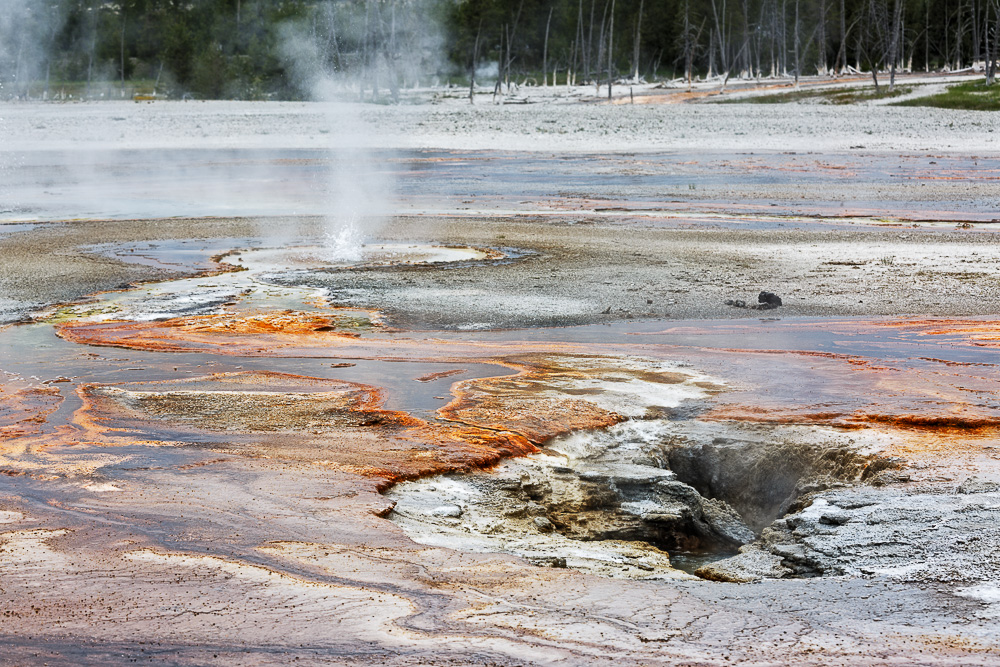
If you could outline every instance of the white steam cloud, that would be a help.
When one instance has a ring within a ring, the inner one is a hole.
[[[63,24],[63,17],[58,3],[36,0],[0,0],[0,99],[23,98],[29,94],[29,86],[33,83],[47,80],[50,51],[56,36]]]
[[[314,30],[306,31],[301,25],[286,25],[283,34],[282,51],[298,87],[308,92],[312,100],[322,106],[328,129],[324,137],[330,160],[327,198],[325,243],[328,259],[339,261],[356,261],[360,259],[363,245],[377,233],[393,210],[394,182],[387,170],[379,167],[386,158],[386,153],[377,154],[373,147],[377,128],[364,121],[365,105],[359,101],[371,86],[371,97],[378,98],[380,81],[388,83],[389,95],[398,96],[396,73],[387,68],[385,53],[374,52],[349,71],[338,66],[336,55],[330,51],[337,39],[318,39]]]
[[[296,216],[322,216],[325,220],[325,241],[332,257],[349,260],[357,256],[363,243],[373,240],[396,207],[392,156],[385,149],[376,150],[383,129],[371,122],[377,105],[406,100],[407,90],[426,85],[445,70],[440,26],[431,19],[427,0],[319,4],[306,19],[283,26],[282,56],[299,89],[308,91],[312,104],[251,113],[238,103],[214,102],[207,104],[159,101],[149,105],[116,98],[75,104],[49,104],[42,101],[51,48],[64,26],[58,0],[0,0],[0,100],[20,100],[0,105],[0,221],[223,216],[287,216],[304,221],[282,230],[266,229],[263,234],[272,241],[298,244],[316,240],[315,226]],[[58,59],[51,62],[54,79]]]

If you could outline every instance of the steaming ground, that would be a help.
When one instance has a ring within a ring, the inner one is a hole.
[[[383,229],[384,239],[519,249],[531,253],[510,262],[475,262],[444,270],[416,267],[299,273],[277,281],[325,289],[334,304],[381,308],[393,324],[418,328],[473,329],[598,323],[634,319],[718,319],[760,316],[760,311],[730,307],[724,302],[739,299],[753,305],[762,289],[780,294],[785,305],[768,315],[793,316],[911,315],[970,316],[994,314],[1000,288],[996,275],[1000,249],[995,233],[954,230],[677,230],[607,221],[568,225],[545,219],[501,218],[491,219],[402,218]],[[199,237],[221,252],[227,243],[207,241],[213,237],[235,243],[258,234],[258,221],[216,219],[137,222],[83,222],[42,226],[0,237],[0,284],[3,290],[0,319],[13,322],[45,304],[76,300],[94,292],[173,275],[168,267],[130,263],[89,250],[95,244]],[[322,234],[322,221],[295,221],[304,233]],[[278,218],[267,224],[291,224]]]
[[[873,215],[935,220],[992,220],[1000,206],[996,191],[997,115],[932,109],[798,105],[618,105],[571,103],[557,93],[538,103],[518,105],[469,104],[455,97],[430,105],[361,107],[373,131],[363,142],[416,152],[382,155],[404,184],[396,211],[426,210],[425,215],[399,218],[376,234],[390,240],[464,243],[529,252],[522,260],[432,273],[418,269],[307,276],[343,304],[382,307],[398,324],[458,329],[592,323],[632,318],[750,317],[754,312],[725,306],[726,299],[752,302],[762,289],[783,297],[782,315],[990,315],[1000,290],[995,279],[998,248],[990,228],[853,229],[780,218],[780,214],[842,216],[845,205]],[[262,234],[276,246],[298,237],[319,241],[326,230],[312,217],[274,217],[264,224],[226,214],[321,213],[328,200],[314,191],[325,177],[317,165],[332,142],[329,117],[321,105],[291,103],[167,102],[144,104],[110,102],[78,104],[9,104],[2,109],[6,132],[0,160],[8,176],[0,218],[29,222],[32,215],[99,219],[50,225],[0,225],[0,321],[14,321],[40,306],[167,275],[169,267],[130,264],[84,251],[86,245],[175,238],[249,238]],[[161,218],[180,214],[217,217],[149,222],[100,222],[103,217]],[[439,149],[503,149],[480,163],[475,153],[419,152]],[[675,216],[667,219],[623,210],[634,201]],[[624,151],[659,151],[666,161],[652,162]],[[409,162],[436,165],[443,171],[407,172]],[[760,228],[753,211],[779,215]],[[735,212],[729,221],[704,217],[711,211]],[[909,152],[904,165],[892,162],[892,152]],[[596,206],[617,207],[622,211],[597,215]],[[463,160],[461,172],[447,166],[449,159]],[[234,150],[271,150],[264,156]],[[825,152],[787,157],[793,151]]]
[[[371,481],[331,467],[299,465],[279,458],[235,456],[199,448],[75,442],[70,432],[65,445],[5,451],[0,487],[0,579],[6,617],[0,636],[7,660],[25,664],[114,664],[152,656],[183,664],[373,663],[384,664],[997,664],[996,517],[1000,494],[991,480],[968,481],[962,469],[943,481],[831,490],[827,504],[803,509],[758,545],[826,576],[749,585],[610,579],[559,568],[537,567],[511,556],[420,546],[382,517],[392,506]],[[727,183],[660,193],[655,182],[595,185],[578,171],[556,184],[547,165],[522,175],[520,156],[544,152],[597,165],[596,154],[619,153],[605,171],[620,172],[627,151],[744,152],[819,151],[817,161],[846,155],[860,162],[912,152],[929,165],[949,156],[996,164],[998,117],[921,109],[572,104],[565,100],[499,107],[454,99],[429,107],[365,107],[372,121],[393,131],[368,137],[376,146],[407,149],[509,150],[506,166],[467,174],[435,212],[396,216],[377,233],[388,241],[422,241],[516,250],[517,259],[455,266],[299,273],[293,282],[323,289],[333,303],[381,307],[392,325],[451,330],[613,322],[641,318],[672,319],[923,314],[941,316],[996,314],[1000,244],[992,227],[827,224],[813,219],[762,223],[689,215],[673,222],[637,214],[597,215],[591,206],[569,215],[540,215],[538,201],[513,176],[537,182],[537,191],[592,193],[621,204],[658,196],[731,213],[743,203],[794,211],[793,202],[850,200],[855,191],[891,210],[911,202],[923,220],[997,208],[994,172],[917,182],[863,173],[835,187],[800,170],[777,184]],[[313,150],[329,144],[328,119],[314,105],[229,103],[6,105],[0,174],[23,174],[22,164],[35,165],[22,191],[58,196],[61,174],[69,173],[89,187],[88,210],[117,205],[120,192],[87,174],[94,162],[114,164],[114,150],[138,152],[171,175],[171,199],[143,190],[134,220],[92,220],[0,225],[0,322],[12,322],[39,308],[136,282],[183,275],[180,267],[107,248],[186,239],[206,255],[252,244],[277,246],[294,237],[317,243],[327,229],[314,216],[256,216],[309,194],[261,169],[246,187],[260,198],[235,198],[222,181],[198,183],[168,149],[191,149],[214,161],[223,149]],[[216,217],[170,218],[169,206],[212,192],[232,212]],[[762,288],[780,294],[785,306],[766,312],[728,306],[726,300],[753,302]],[[202,375],[208,355],[169,354],[170,362]],[[18,202],[4,200],[0,217],[12,221],[32,217]],[[55,384],[66,396],[66,414],[79,401],[74,384]],[[411,191],[397,208],[431,208]],[[995,470],[995,444],[983,445],[984,469]],[[762,442],[782,444],[769,431],[754,428]],[[927,562],[916,570],[892,570],[917,558]],[[859,566],[840,577],[841,555]]]

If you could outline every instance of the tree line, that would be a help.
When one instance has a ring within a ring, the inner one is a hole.
[[[695,77],[748,77],[830,75],[865,72],[872,74],[878,87],[880,72],[888,73],[891,85],[897,70],[982,70],[990,83],[994,82],[1000,42],[1000,2],[996,0],[462,0],[448,12],[451,61],[464,64],[473,78],[484,61],[496,62],[500,80],[534,75],[536,83],[574,83],[667,77],[691,80]]]
[[[542,85],[673,79],[826,75],[865,72],[878,79],[885,72],[891,86],[897,71],[981,69],[992,84],[1000,51],[1000,0],[3,0],[0,7],[0,96],[49,95],[55,86],[73,83],[82,97],[98,86],[140,80],[159,93],[207,98],[290,99],[308,97],[316,73],[329,73],[361,98],[396,98],[400,88],[444,81],[501,86],[527,82]]]
[[[203,98],[261,99],[300,99],[309,97],[316,74],[324,72],[381,94],[395,94],[399,87],[417,85],[442,71],[439,31],[428,27],[444,23],[435,0],[0,0],[0,96],[12,97],[42,90],[54,94],[56,87],[72,82],[83,97],[116,81],[122,89],[137,80],[160,93]]]

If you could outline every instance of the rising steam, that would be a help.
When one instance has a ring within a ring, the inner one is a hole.
[[[394,209],[395,186],[388,153],[376,148],[379,129],[371,121],[373,104],[395,103],[405,96],[405,90],[427,84],[443,69],[442,36],[427,0],[317,4],[305,18],[293,19],[279,27],[285,71],[292,80],[282,90],[297,90],[316,103],[303,113],[309,122],[300,126],[263,128],[241,120],[242,111],[205,129],[166,122],[161,128],[154,119],[162,113],[172,120],[209,113],[204,108],[173,101],[135,107],[130,98],[76,93],[87,105],[43,105],[51,62],[54,99],[60,60],[57,37],[67,31],[58,1],[0,0],[0,98],[22,100],[0,110],[9,128],[0,147],[0,211],[17,211],[18,219],[194,217],[242,215],[251,216],[308,215],[319,213],[325,218],[325,230],[319,235],[334,259],[358,257],[363,244],[376,236]],[[323,149],[329,169],[289,168],[279,136],[294,136],[287,149]],[[304,221],[287,230],[264,229],[264,236],[286,243],[317,239],[316,229]],[[324,125],[315,136],[313,110],[322,114]],[[112,3],[97,4],[108,17],[117,11]],[[240,152],[213,157],[212,150],[231,148]]]
[[[378,232],[390,215],[395,192],[393,178],[381,167],[389,156],[374,149],[377,127],[364,120],[365,107],[361,100],[378,101],[383,84],[389,98],[398,98],[399,77],[392,67],[392,53],[368,44],[379,41],[364,38],[372,30],[368,22],[354,26],[356,34],[344,30],[344,18],[331,15],[318,25],[288,24],[283,31],[282,52],[298,89],[307,91],[310,98],[321,105],[328,129],[325,135],[325,146],[330,156],[324,243],[327,258],[332,261],[356,261],[361,259],[363,246]],[[349,67],[345,65],[346,57],[341,51],[345,43],[364,44],[364,52],[358,46]]]

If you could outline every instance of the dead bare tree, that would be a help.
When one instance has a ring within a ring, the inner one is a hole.
[[[818,59],[817,68],[820,73],[825,74],[828,72],[827,54],[827,38],[826,34],[827,14],[827,4],[826,0],[819,0],[819,14],[817,27],[818,55]]]
[[[888,11],[884,4],[884,0],[868,0],[866,7],[866,20],[869,29],[867,33],[861,32],[867,38],[859,41],[858,48],[859,56],[863,53],[868,61],[875,89],[877,95],[881,93],[878,77],[879,68],[884,62],[889,51],[889,46],[891,26],[889,24]]]
[[[125,68],[126,64],[125,57],[125,38],[126,32],[127,16],[124,8],[122,8],[121,15],[120,44],[120,84],[121,96],[124,97],[125,79]]]
[[[897,58],[900,45],[902,14],[902,0],[893,0],[893,6],[891,32],[891,36],[889,41],[888,58],[890,70],[890,78],[889,91],[892,92],[895,87],[895,82],[897,62]]]
[[[925,52],[925,72],[930,72],[930,0],[924,0],[925,14],[924,42]]]
[[[743,69],[752,79],[753,73],[753,65],[751,53],[750,36],[749,4],[748,0],[741,0],[740,5],[742,21],[742,40],[741,49],[744,53]]]
[[[612,69],[613,65],[613,44],[614,18],[615,0],[611,0],[610,19],[608,42],[608,58],[607,62],[608,82],[608,99],[612,100],[612,87],[613,73]]]
[[[547,84],[548,62],[548,49],[549,35],[552,16],[555,7],[551,7],[547,19],[545,31],[543,51],[543,87],[549,85]],[[555,81],[553,76],[553,85],[555,85]]]
[[[795,89],[799,89],[800,63],[800,25],[799,14],[800,0],[795,0],[794,5],[794,24],[793,28],[794,34],[794,61],[795,65],[794,82]]]
[[[470,60],[470,82],[469,95],[470,103],[474,105],[476,73],[478,66],[478,58],[482,29],[482,18],[480,18]]]
[[[607,13],[611,0],[608,0],[605,4],[604,10],[602,16],[599,32],[597,60],[595,70],[594,82],[595,88],[595,95],[599,96],[601,83],[600,81],[601,75],[600,73],[604,62],[605,50],[605,25],[607,17]]]
[[[641,28],[644,5],[644,0],[640,0],[639,8],[636,23],[633,52],[633,83],[639,83],[640,56],[641,36]]]
[[[986,71],[986,81],[987,85],[994,85],[996,79],[996,75],[998,64],[998,57],[1000,57],[1000,1],[996,0],[990,0],[986,5],[986,14],[983,22],[987,25],[986,39],[986,43],[985,47],[987,56]],[[992,10],[993,17],[992,34],[989,29],[989,18],[990,10]]]
[[[728,75],[729,67],[726,50],[726,46],[728,42],[728,37],[727,28],[725,20],[726,14],[726,0],[721,0],[721,21],[720,18],[720,12],[717,4],[717,0],[711,0],[711,5],[715,26],[716,43],[719,48],[720,66],[722,72]]]
[[[689,91],[692,84],[693,54],[693,42],[691,33],[690,12],[690,0],[684,0],[683,31],[682,35],[683,43],[683,51],[685,74]]]
[[[96,3],[92,3],[89,7],[90,21],[90,37],[88,49],[87,81],[86,88],[86,95],[89,99],[91,95],[91,88],[94,69],[94,63],[96,56],[98,33],[98,28],[99,12],[98,14]]]
[[[846,25],[846,7],[845,0],[840,0],[840,25],[841,39],[840,50],[837,58],[843,58],[834,65],[839,68],[839,73],[844,74],[847,69],[847,49],[848,31]]]
[[[973,62],[977,62],[981,59],[982,53],[981,49],[979,25],[980,25],[979,6],[975,0],[971,0],[969,5],[970,13],[972,48],[972,58]]]
[[[501,88],[503,80],[504,45],[504,40],[506,33],[506,24],[503,24],[500,34],[499,54],[500,60],[498,64],[497,78],[495,84],[493,94],[493,102],[496,103],[497,95],[501,92]]]
[[[591,59],[593,55],[593,44],[595,17],[595,12],[596,0],[591,0],[590,9],[591,9],[590,14],[589,33],[586,42],[586,63],[585,78],[589,81],[591,74]],[[598,67],[595,69],[599,69],[599,57],[598,60]]]
[[[765,23],[765,10],[767,6],[766,2],[760,3],[757,28],[754,32],[754,47],[756,77],[759,82],[761,76],[762,68],[761,56],[763,49],[763,44],[764,32],[763,27]]]

